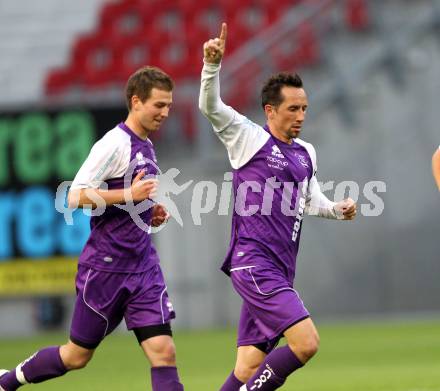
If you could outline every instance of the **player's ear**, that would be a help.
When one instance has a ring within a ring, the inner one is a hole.
[[[133,95],[131,98],[132,109],[133,108],[135,110],[139,110],[140,107],[139,106],[141,103],[141,101],[137,95]]]
[[[274,106],[267,104],[264,107],[264,109],[267,119],[273,119],[274,113]]]

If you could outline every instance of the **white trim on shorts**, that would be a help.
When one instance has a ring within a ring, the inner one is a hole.
[[[248,266],[238,267],[230,269],[230,272],[236,271],[240,270],[249,269],[256,267],[255,265],[251,266]]]
[[[254,282],[255,286],[260,294],[264,296],[270,296],[276,293],[286,290],[290,290],[292,291],[299,297],[298,293],[297,292],[294,288],[286,287],[275,290],[268,293],[263,292],[258,285],[253,275],[251,270],[250,269],[248,270]]]
[[[162,301],[163,295],[167,290],[167,286],[166,285],[160,296],[160,304],[162,319],[162,323],[165,324],[165,320],[164,316],[163,305]]]
[[[85,298],[86,294],[87,282],[88,284],[89,277],[92,270],[93,269],[89,269],[84,286],[83,293],[83,300],[86,305],[94,312],[100,316],[105,320],[107,325],[104,333],[103,337],[105,337],[108,329],[109,323],[108,319],[105,316],[88,304]]]

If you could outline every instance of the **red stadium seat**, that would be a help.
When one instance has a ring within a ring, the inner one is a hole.
[[[367,4],[365,0],[347,0],[346,9],[346,23],[352,30],[357,31],[363,30],[368,27],[369,23],[369,17],[368,8]]]
[[[48,95],[54,95],[64,93],[72,87],[79,83],[79,79],[76,75],[71,69],[67,68],[62,68],[58,69],[52,69],[48,75],[45,81],[45,90]]]
[[[219,32],[214,33],[213,29],[203,25],[198,25],[197,20],[192,23],[186,25],[185,33],[184,34],[186,38],[187,43],[191,51],[195,52],[200,57],[204,56],[202,51],[203,43],[209,39],[215,37]]]
[[[232,16],[232,20],[229,22],[231,34],[232,34],[239,38],[234,40],[240,44],[245,41],[255,36],[263,29],[269,25],[269,21],[268,16],[264,9],[256,7],[250,5],[240,9]]]
[[[311,24],[305,23],[298,27],[297,35],[298,47],[295,53],[301,60],[301,65],[314,65],[318,62],[320,55],[319,41],[315,31]]]
[[[149,31],[154,31],[158,33],[163,37],[166,36],[166,39],[183,39],[182,34],[185,29],[185,25],[189,16],[190,10],[179,7],[175,0],[160,0],[155,7],[151,2],[139,2],[139,6],[143,13],[150,15],[149,23],[144,23],[143,29]]]
[[[149,41],[140,34],[136,39],[122,37],[113,44],[114,56],[114,62],[113,66],[115,67],[113,72],[118,82],[124,83],[131,74],[139,68],[143,66],[152,64],[154,56],[152,45],[148,42]]]
[[[144,25],[150,23],[152,19],[152,13],[145,12],[145,8],[140,5],[135,1],[124,1],[126,2],[111,3],[107,4],[102,10],[98,29],[99,32],[104,32],[106,35],[111,36],[125,35],[132,36],[142,30]]]
[[[190,51],[188,45],[182,41],[172,41],[163,46],[161,43],[157,44],[155,48],[154,63],[168,73],[175,79],[181,79],[188,75],[188,71],[191,67]]]
[[[104,86],[110,80],[115,76],[114,70],[115,54],[113,47],[113,40],[106,35],[101,33],[96,35],[85,36],[80,39],[75,46],[73,51],[72,68],[84,84],[85,88],[92,88]]]
[[[309,24],[302,24],[290,38],[286,37],[283,38],[279,45],[277,45],[271,48],[270,53],[274,61],[276,68],[283,70],[290,70],[305,66],[310,66],[314,65],[319,61],[320,53],[319,42],[313,27]]]

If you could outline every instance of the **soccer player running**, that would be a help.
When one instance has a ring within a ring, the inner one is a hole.
[[[69,341],[65,345],[49,347],[39,351],[10,371],[4,372],[0,379],[0,391],[13,391],[28,383],[38,383],[63,375],[69,371],[85,367],[90,360],[101,341],[117,327],[124,317],[128,328],[132,330],[151,365],[152,390],[157,391],[180,391],[185,389],[179,380],[176,364],[175,351],[170,323],[175,316],[159,263],[159,259],[151,240],[150,227],[164,224],[169,216],[165,208],[150,199],[155,196],[158,184],[155,178],[158,171],[153,145],[149,138],[150,134],[157,131],[168,116],[172,100],[173,80],[157,67],[142,67],[129,78],[126,88],[126,99],[129,113],[127,119],[108,132],[96,143],[74,179],[69,195],[69,207],[95,207],[106,206],[104,212],[95,214],[91,219],[91,234],[80,256],[76,281],[77,296],[72,319]],[[147,204],[139,216],[146,225],[147,229],[133,220],[128,210],[117,206],[139,206],[141,202]]]
[[[432,167],[433,175],[439,191],[440,191],[440,146],[435,152],[433,155],[432,160]]]
[[[268,123],[262,128],[223,103],[220,97],[219,73],[226,42],[227,26],[223,23],[220,37],[204,42],[204,64],[202,72],[199,107],[212,124],[216,134],[226,147],[233,170],[233,184],[235,199],[235,206],[232,219],[232,235],[229,251],[221,269],[231,278],[233,286],[243,300],[238,330],[237,357],[234,370],[221,388],[222,391],[253,390],[264,391],[278,389],[294,371],[302,367],[318,351],[319,337],[313,321],[293,285],[303,213],[334,219],[352,220],[356,214],[356,204],[350,199],[335,203],[330,201],[321,193],[316,176],[316,155],[314,147],[298,138],[304,121],[307,107],[307,97],[300,77],[295,74],[280,73],[272,76],[264,85],[262,91],[262,104]],[[286,346],[275,348],[282,336],[288,341]]]

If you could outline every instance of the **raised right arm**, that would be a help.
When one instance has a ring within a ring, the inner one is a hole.
[[[201,78],[201,85],[199,99],[199,108],[204,115],[212,124],[216,132],[221,132],[231,124],[235,116],[235,111],[230,107],[224,104],[220,96],[220,89],[219,74],[221,66],[220,64],[214,64],[204,61]]]
[[[221,66],[221,61],[223,57],[225,49],[227,32],[227,25],[223,22],[220,37],[208,40],[203,46],[204,54],[204,65],[202,70],[201,85],[199,99],[199,107],[201,111],[211,123],[217,132],[221,132],[233,121],[235,114],[234,110],[230,107],[226,106],[221,99],[220,94],[220,89],[219,74]]]
[[[242,115],[229,106],[223,103],[220,96],[220,86],[219,75],[226,42],[226,24],[223,22],[221,34],[219,38],[211,39],[204,44],[204,63],[202,71],[200,92],[199,99],[199,108],[204,115],[211,123],[215,132],[227,149],[232,168],[238,169],[249,161],[262,146],[266,143],[270,136],[265,130]]]

